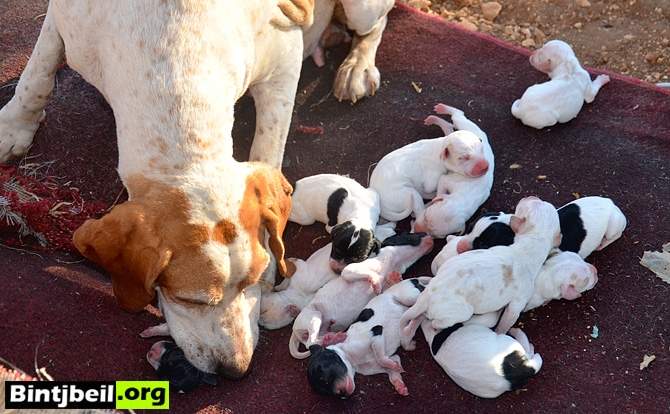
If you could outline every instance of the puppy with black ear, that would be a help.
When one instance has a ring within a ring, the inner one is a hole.
[[[216,375],[198,370],[186,358],[183,351],[173,342],[167,341],[159,341],[152,345],[146,356],[148,362],[156,371],[159,378],[170,382],[170,385],[180,392],[188,392],[193,390],[203,383],[213,385],[217,385],[217,380]]]
[[[371,300],[355,322],[348,328],[345,341],[324,348],[318,345],[310,346],[311,355],[308,367],[308,379],[313,389],[322,394],[347,397],[354,393],[355,386],[354,377],[356,373],[367,375],[386,373],[398,394],[405,396],[409,394],[401,376],[403,369],[398,355],[394,355],[400,344],[399,322],[402,314],[415,303],[418,296],[430,282],[429,276],[405,280],[389,288],[385,292]],[[415,344],[411,344],[406,350],[413,350]]]
[[[374,230],[379,220],[380,210],[380,203],[378,194],[373,190],[367,189],[351,178],[335,174],[319,174],[300,179],[296,182],[295,189],[292,195],[292,209],[288,220],[303,225],[310,225],[317,221],[326,224],[326,231],[331,233],[333,244],[331,256],[331,268],[338,273],[348,264],[362,261],[379,252],[379,242],[374,235]]]
[[[434,328],[430,320],[424,320],[421,326],[434,358],[452,380],[468,392],[483,398],[495,398],[505,392],[521,388],[541,369],[542,361],[540,354],[534,353],[534,348],[523,331],[515,328],[509,329],[509,335],[495,333],[491,328],[497,323],[499,311],[475,316],[465,323],[459,323],[448,328],[439,330]]]

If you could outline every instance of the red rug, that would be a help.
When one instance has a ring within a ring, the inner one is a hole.
[[[337,66],[347,50],[331,51],[326,68],[318,69],[306,61],[286,153],[285,172],[292,181],[304,176],[324,172],[345,173],[366,183],[369,167],[390,150],[417,139],[437,137],[439,130],[423,126],[421,121],[438,101],[461,108],[488,133],[496,154],[495,189],[483,209],[510,211],[521,196],[535,194],[558,205],[574,199],[574,193],[612,197],[626,214],[630,225],[620,240],[588,259],[599,268],[600,278],[596,288],[575,302],[556,302],[523,316],[521,323],[544,360],[542,371],[522,390],[491,401],[475,398],[454,385],[433,361],[422,338],[415,352],[400,352],[411,397],[398,397],[384,376],[357,377],[357,393],[346,401],[314,395],[306,380],[306,361],[294,361],[287,352],[289,328],[274,332],[262,331],[251,374],[240,382],[221,380],[217,387],[205,386],[188,395],[173,395],[171,403],[176,412],[209,411],[258,412],[434,412],[438,411],[479,412],[515,411],[532,412],[654,412],[670,410],[670,288],[637,263],[644,250],[657,250],[670,239],[670,220],[666,218],[670,204],[670,95],[649,85],[616,76],[573,122],[542,131],[526,128],[510,115],[509,106],[530,85],[544,78],[529,66],[526,53],[483,35],[468,33],[403,7],[393,11],[377,60],[384,82],[377,96],[352,106],[327,97]],[[154,379],[154,374],[143,358],[152,341],[140,339],[137,334],[158,319],[149,311],[135,316],[121,311],[114,303],[107,278],[87,263],[69,264],[79,257],[43,253],[43,257],[0,249],[0,355],[28,371],[33,365],[35,345],[42,342],[37,361],[58,379]],[[43,161],[56,160],[51,171],[79,190],[83,200],[113,203],[123,188],[117,178],[113,114],[100,95],[67,68],[58,73],[58,86],[48,106],[46,123],[39,129],[31,154]],[[6,0],[0,9],[0,106],[11,97],[12,87],[39,31],[39,21],[32,20],[43,1]],[[289,255],[304,257],[327,242],[318,226],[302,228],[290,225],[286,235]],[[238,156],[246,156],[254,123],[253,105],[247,97],[238,104],[235,132]],[[410,276],[427,273],[432,254],[409,271]],[[322,126],[324,135],[297,133],[301,126]],[[648,368],[639,370],[644,354],[657,356]],[[599,327],[599,338],[590,337],[593,325]]]

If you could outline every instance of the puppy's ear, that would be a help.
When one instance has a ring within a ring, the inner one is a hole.
[[[73,243],[83,256],[105,268],[111,275],[114,294],[120,306],[129,311],[139,311],[153,300],[155,293],[153,285],[160,274],[167,266],[173,253],[165,246],[155,230],[155,221],[139,202],[129,201],[115,207],[101,219],[89,219],[73,234]]]
[[[574,300],[580,297],[581,295],[576,289],[576,288],[574,284],[565,283],[561,285],[561,296],[563,299],[570,300]]]
[[[373,237],[372,242],[370,253],[370,256],[377,255],[379,254],[381,248],[383,243],[375,237]]]
[[[472,250],[472,243],[466,239],[463,238],[458,241],[456,249],[458,254],[461,254],[467,251]]]
[[[515,215],[513,215],[510,219],[510,226],[512,230],[516,233],[522,233],[523,231],[524,226],[526,222],[526,218],[524,217],[519,217]]]

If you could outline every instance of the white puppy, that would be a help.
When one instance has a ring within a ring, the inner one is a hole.
[[[378,194],[373,190],[367,189],[351,178],[334,174],[319,174],[303,178],[297,181],[292,198],[292,207],[289,220],[302,225],[310,225],[317,221],[326,224],[326,230],[331,234],[333,243],[331,268],[339,273],[347,264],[362,261],[377,253],[379,249],[379,242],[374,235],[375,226],[379,220],[380,208]]]
[[[578,253],[583,259],[596,250],[601,250],[616,240],[620,238],[627,224],[626,218],[620,209],[608,198],[591,196],[578,199],[565,205],[558,210],[563,238],[559,248],[563,251],[572,251]]]
[[[588,72],[582,68],[571,47],[565,42],[558,40],[551,40],[531,55],[530,60],[531,65],[540,71],[548,74],[551,80],[545,83],[533,85],[526,90],[522,97],[514,102],[511,108],[512,114],[526,125],[539,129],[559,123],[565,123],[576,117],[580,111],[585,101],[591,104],[601,87],[610,81],[609,75],[600,75],[592,82]]]
[[[347,331],[345,341],[323,348],[317,344],[310,347],[312,353],[308,368],[308,379],[313,389],[322,394],[331,395],[350,396],[355,388],[354,377],[356,373],[367,375],[386,373],[395,389],[401,395],[409,395],[401,376],[403,369],[398,355],[393,355],[400,345],[399,322],[403,313],[414,304],[421,291],[423,291],[430,281],[430,277],[421,277],[403,281],[389,288],[382,294],[372,299]]]
[[[457,255],[473,249],[487,249],[494,246],[502,245],[507,246],[513,243],[515,235],[513,231],[509,225],[512,215],[500,212],[496,212],[485,214],[475,222],[471,232],[462,236],[455,236],[451,235],[447,236],[447,243],[440,252],[436,255],[431,264],[431,270],[433,275],[437,274],[439,268],[449,259]]]
[[[288,259],[295,265],[296,270],[292,277],[286,279],[272,291],[262,294],[260,308],[260,315],[259,324],[267,329],[278,329],[291,323],[301,310],[313,297],[320,288],[330,281],[339,276],[329,267],[329,261],[332,245],[329,243],[311,255],[306,261],[299,259]]]
[[[478,126],[467,118],[461,110],[442,104],[435,105],[435,111],[440,114],[447,114],[451,116],[453,124],[433,115],[426,118],[425,125],[439,125],[445,134],[449,134],[455,125],[456,129],[470,132],[480,139],[484,157],[488,168],[483,175],[475,177],[466,175],[451,173],[442,176],[439,181],[437,191],[437,197],[433,199],[417,217],[414,227],[415,231],[426,231],[435,237],[442,238],[449,234],[465,231],[465,224],[485,201],[489,197],[493,183],[494,155],[489,143],[487,136]]]
[[[423,292],[415,305],[406,312],[401,321],[403,345],[410,342],[424,315],[431,320],[435,329],[442,329],[467,320],[474,314],[482,314],[506,308],[496,329],[497,333],[506,333],[514,324],[532,296],[534,289],[534,280],[552,248],[557,247],[560,242],[560,227],[557,213],[553,206],[535,197],[525,197],[518,204],[510,225],[516,234],[514,242],[511,246],[498,246],[485,250],[472,250],[457,256],[448,261],[447,265],[441,267],[427,290]]]
[[[390,221],[399,221],[413,214],[417,215],[424,210],[424,199],[431,199],[435,197],[440,177],[448,172],[471,177],[479,177],[485,175],[492,167],[487,159],[483,142],[478,136],[469,131],[457,131],[440,138],[420,140],[393,151],[382,158],[375,167],[370,178],[370,187],[379,193],[381,206],[381,216]]]
[[[430,320],[424,320],[421,325],[426,340],[430,346],[433,357],[453,381],[470,393],[483,398],[495,398],[505,392],[521,388],[541,369],[542,361],[540,354],[534,353],[534,348],[523,331],[515,328],[509,330],[511,336],[496,333],[489,328],[496,324],[498,312],[478,315],[463,324],[459,323],[448,328],[440,330],[433,327]]]
[[[430,236],[418,236],[420,242],[416,243],[417,235],[398,235],[386,240],[395,244],[381,249],[379,256],[361,263],[347,266],[339,277],[332,280],[319,290],[307,306],[303,308],[293,324],[293,330],[289,343],[289,351],[294,358],[301,359],[307,358],[310,354],[309,350],[305,352],[299,352],[299,344],[303,343],[307,347],[316,344],[327,346],[330,341],[337,340],[338,334],[326,336],[327,332],[343,333],[356,318],[370,300],[379,293],[378,286],[383,286],[386,281],[387,287],[402,280],[401,272],[432,249],[433,243]],[[404,245],[399,245],[403,239],[407,240]],[[349,271],[349,266],[356,266],[353,270]]]
[[[593,288],[598,281],[597,270],[594,266],[585,262],[578,254],[571,252],[559,252],[557,251],[545,261],[540,272],[535,280],[534,293],[524,309],[526,311],[542,306],[552,300],[557,299],[575,300],[580,297],[582,293]]]

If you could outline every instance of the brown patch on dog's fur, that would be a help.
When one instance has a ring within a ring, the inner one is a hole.
[[[228,244],[233,242],[237,236],[237,233],[234,224],[228,220],[222,218],[215,226],[213,230],[213,239],[219,242],[224,244]]]
[[[503,265],[502,270],[503,268],[503,279],[504,285],[505,287],[509,287],[512,283],[514,279],[513,274],[513,270],[511,266],[507,265]]]

